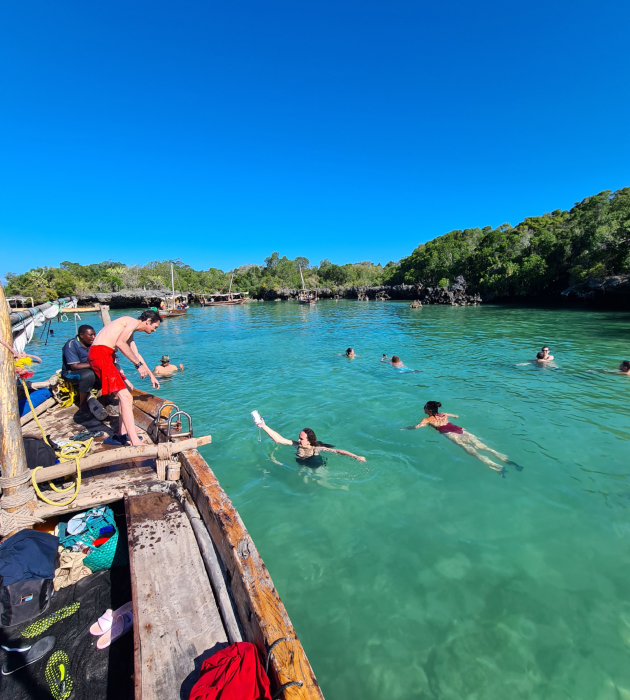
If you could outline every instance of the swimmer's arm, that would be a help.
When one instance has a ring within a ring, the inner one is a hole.
[[[426,425],[430,424],[430,422],[429,418],[425,418],[416,425],[414,426],[410,426],[406,428],[401,428],[411,430],[423,427]]]
[[[456,414],[453,414],[445,413],[442,415],[449,417],[453,417],[457,418],[460,417]]]
[[[270,428],[265,424],[263,420],[259,426],[268,434],[273,441],[279,444],[287,445],[291,445],[298,444],[293,441],[284,438],[278,433]]]
[[[318,446],[317,449],[321,451],[331,452],[334,453],[351,457],[357,461],[366,462],[366,457],[358,456],[350,452],[338,449],[322,447]]]

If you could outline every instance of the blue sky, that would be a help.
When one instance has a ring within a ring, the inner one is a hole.
[[[341,263],[364,260],[385,263],[409,254],[417,244],[456,228],[516,223],[525,216],[568,207],[589,194],[630,185],[629,3],[580,1],[472,2],[281,0],[224,3],[152,0],[91,2],[4,0],[0,14],[0,275],[68,260],[87,263],[111,259],[131,264],[178,256],[198,269],[261,262],[271,252]]]

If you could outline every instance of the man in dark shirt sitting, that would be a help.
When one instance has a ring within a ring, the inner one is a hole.
[[[62,377],[66,379],[79,380],[79,413],[93,413],[97,419],[104,420],[107,416],[107,412],[96,399],[91,398],[90,393],[94,387],[97,380],[94,372],[91,368],[88,359],[89,348],[93,344],[96,334],[92,326],[82,324],[78,329],[78,334],[64,345],[62,353]]]

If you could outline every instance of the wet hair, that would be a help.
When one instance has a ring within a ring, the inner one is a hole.
[[[536,357],[538,358],[536,359],[544,359],[544,354],[541,350],[541,352],[538,352]]]
[[[630,362],[629,360],[625,360],[621,362],[622,371],[629,371],[630,369]]]
[[[94,331],[94,328],[89,325],[85,324],[78,327],[77,335],[80,336],[90,330]]]
[[[150,310],[146,310],[141,313],[138,319],[140,321],[149,321],[152,323],[159,323],[162,319],[157,311]]]
[[[354,349],[350,347],[348,348],[347,349],[345,354],[348,356],[353,350]]]
[[[317,440],[315,432],[309,428],[304,428],[303,431],[306,435],[310,445],[315,447],[318,446],[323,447],[334,448],[334,445],[326,444],[328,443],[323,443]]]
[[[400,358],[397,356],[392,356],[392,360],[391,358],[392,363],[396,363],[400,362]]]
[[[425,407],[431,415],[436,415],[439,411],[440,406],[441,408],[441,404],[440,402],[432,401],[428,401],[425,406]]]

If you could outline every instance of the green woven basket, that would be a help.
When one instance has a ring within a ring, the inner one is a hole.
[[[102,518],[92,523],[88,524],[86,530],[77,535],[60,539],[60,544],[69,549],[76,541],[82,541],[90,544],[100,536],[100,529],[104,522],[113,527],[115,531],[111,538],[85,557],[83,564],[94,572],[128,564],[128,551],[124,541],[120,539],[113,513],[109,507],[104,507],[104,514]]]

